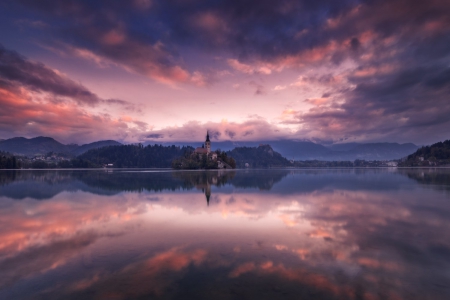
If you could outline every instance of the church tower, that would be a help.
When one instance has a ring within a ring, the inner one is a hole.
[[[207,134],[205,143],[205,147],[207,151],[208,155],[211,151],[211,144],[209,136],[209,132],[207,130]]]

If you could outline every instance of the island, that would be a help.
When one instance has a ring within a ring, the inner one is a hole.
[[[211,143],[209,135],[209,132],[207,132],[206,139],[204,143],[201,147],[197,147],[194,151],[186,151],[183,156],[173,160],[172,163],[172,168],[177,169],[236,169],[236,161],[232,157],[228,157],[227,153],[219,149],[215,151],[211,151]]]

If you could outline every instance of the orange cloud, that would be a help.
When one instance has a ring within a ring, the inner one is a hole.
[[[104,139],[105,134],[111,138],[122,140],[132,136],[136,136],[141,131],[146,129],[146,122],[137,126],[135,124],[140,121],[133,118],[127,117],[116,119],[106,114],[96,114],[88,112],[74,103],[68,102],[61,102],[55,103],[50,100],[48,95],[40,93],[33,92],[24,88],[14,91],[4,89],[0,87],[0,104],[2,107],[0,114],[0,131],[8,135],[35,136],[45,134],[62,141],[73,142],[84,142],[87,140],[98,140]]]
[[[233,270],[229,275],[232,278],[238,277],[242,275],[243,274],[253,271],[256,268],[254,263],[252,262],[248,262],[250,263],[247,263],[240,265]]]
[[[245,64],[240,62],[236,59],[228,59],[227,61],[230,66],[234,69],[240,72],[251,75],[252,74],[261,74],[268,75],[272,73],[272,69],[270,65],[269,64],[257,63],[256,66],[248,65],[250,64]]]

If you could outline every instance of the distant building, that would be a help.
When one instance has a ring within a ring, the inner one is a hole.
[[[398,165],[398,163],[394,161],[389,161],[386,163],[388,167],[397,167]]]
[[[207,132],[206,139],[204,144],[202,144],[202,147],[197,147],[194,152],[194,154],[201,158],[202,155],[206,155],[209,160],[217,160],[217,153],[213,152],[211,152],[211,142],[209,136],[209,132]]]

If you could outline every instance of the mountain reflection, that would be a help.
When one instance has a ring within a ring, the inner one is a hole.
[[[246,298],[279,299],[448,299],[450,295],[450,215],[449,196],[447,192],[449,170],[405,170],[266,170],[194,172],[155,172],[51,171],[1,172],[0,201],[0,299],[227,299]],[[205,196],[210,205],[206,206]]]
[[[201,172],[195,171],[155,171],[151,172],[143,171],[105,171],[101,170],[89,171],[82,170],[32,171],[11,171],[0,172],[0,195],[15,199],[33,198],[39,200],[49,199],[62,192],[79,190],[102,195],[112,195],[121,192],[154,192],[202,189],[208,200],[211,192],[211,185],[218,187],[226,185],[247,188],[256,188],[266,190],[270,190],[273,185],[287,175],[290,171],[282,170],[263,175],[258,172],[238,172],[225,170]]]
[[[400,170],[401,174],[405,175],[409,178],[416,180],[419,183],[425,185],[430,185],[435,188],[438,189],[446,190],[450,191],[450,173],[448,169],[406,169],[404,170]]]
[[[255,170],[245,170],[231,171],[227,170],[209,171],[154,171],[88,170],[38,170],[34,171],[24,170],[0,171],[0,196],[4,196],[14,199],[30,198],[40,200],[49,199],[62,192],[69,192],[82,191],[100,195],[112,195],[122,192],[160,192],[165,191],[202,190],[209,202],[212,186],[217,187],[231,186],[235,188],[246,189],[270,190],[276,185],[282,182],[289,175],[296,174],[304,178],[297,185],[291,185],[287,182],[284,183],[285,187],[276,191],[281,193],[302,192],[307,193],[326,188],[332,188],[356,190],[390,189],[395,190],[405,183],[407,178],[414,180],[421,184],[443,190],[450,190],[450,171],[443,169],[399,169],[395,171],[389,171],[376,169],[366,170],[362,169],[308,170],[279,170],[263,172]]]

